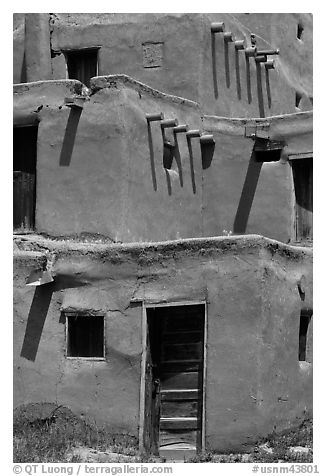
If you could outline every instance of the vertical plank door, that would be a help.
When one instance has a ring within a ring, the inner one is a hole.
[[[202,431],[203,375],[203,358],[205,309],[203,305],[191,305],[160,308],[160,353],[159,364],[160,388],[159,443],[159,449],[160,455],[170,458],[181,458],[194,455],[201,449]]]

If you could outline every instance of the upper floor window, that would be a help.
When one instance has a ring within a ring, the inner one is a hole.
[[[91,78],[98,75],[98,48],[88,48],[90,49],[70,50],[65,51],[66,60],[67,64],[68,74],[69,79],[76,79],[80,81],[88,87],[89,87]]]

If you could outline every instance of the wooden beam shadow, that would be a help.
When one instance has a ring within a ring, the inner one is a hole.
[[[212,61],[212,66],[213,78],[213,82],[214,96],[216,100],[218,97],[218,91],[217,78],[216,59],[216,53],[215,34],[211,33],[211,41]]]
[[[79,120],[82,112],[82,108],[72,107],[70,110],[62,146],[59,162],[60,166],[69,166],[70,164],[74,146]]]
[[[195,175],[194,168],[193,153],[192,149],[191,138],[189,137],[187,137],[187,142],[189,154],[190,170],[191,178],[193,193],[196,194],[196,188]]]
[[[157,184],[155,166],[154,157],[154,153],[152,136],[150,122],[147,122],[148,138],[149,148],[150,162],[152,179],[153,187],[154,191],[157,191]]]
[[[247,94],[248,102],[250,105],[252,101],[251,82],[250,63],[250,59],[247,55],[246,58],[246,71],[247,89]]]
[[[265,117],[264,105],[264,101],[262,83],[261,67],[260,63],[256,63],[257,86],[257,93],[259,109],[259,113],[260,117]]]
[[[20,81],[21,83],[25,83],[28,82],[27,79],[26,60],[26,55],[25,51],[24,51],[22,64],[20,77]]]
[[[50,305],[53,293],[59,290],[84,286],[88,284],[87,282],[77,279],[73,276],[65,275],[57,275],[54,282],[53,282],[36,287],[28,316],[24,339],[20,355],[30,361],[35,361],[46,318]],[[59,322],[62,323],[61,316]]]
[[[171,169],[174,155],[174,150],[175,146],[169,141],[166,138],[163,143],[163,167],[166,169]]]
[[[163,167],[165,171],[166,177],[167,186],[168,194],[170,197],[172,194],[172,183],[170,174],[175,173],[175,171],[171,170],[173,159],[175,155],[175,144],[172,144],[170,140],[167,137],[165,128],[161,128],[162,137],[163,145]],[[179,178],[180,180],[180,175]]]
[[[180,186],[183,187],[183,175],[181,158],[178,141],[177,136],[177,135],[174,131],[174,155],[176,162],[178,170],[179,176]]]
[[[214,154],[215,146],[215,142],[210,142],[212,143],[206,143],[200,144],[201,149],[202,163],[202,167],[204,170],[210,167]]]
[[[44,325],[54,290],[54,283],[49,283],[36,288],[28,316],[26,329],[23,343],[21,353],[20,355],[30,361],[35,361],[41,337]]]
[[[227,88],[230,88],[230,74],[229,55],[229,43],[226,41],[224,41],[224,54],[225,68],[225,72],[226,84]]]
[[[165,170],[167,185],[168,195],[171,196],[172,194],[172,188],[170,175],[169,173],[169,169],[165,169],[167,168],[163,169]]]
[[[249,161],[248,167],[239,203],[234,222],[233,227],[233,232],[236,234],[245,234],[249,217],[257,186],[263,162],[256,162],[255,152],[253,149],[251,157]]]
[[[270,84],[269,71],[266,67],[265,70],[265,74],[266,88],[268,104],[269,109],[270,109],[272,104],[271,91]]]
[[[236,79],[237,95],[239,100],[241,100],[241,82],[240,71],[239,52],[236,48],[235,50],[235,65]]]

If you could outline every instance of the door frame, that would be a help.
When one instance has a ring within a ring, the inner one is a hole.
[[[207,300],[181,301],[160,302],[147,300],[142,302],[142,323],[141,327],[142,331],[142,347],[141,370],[140,395],[139,420],[139,448],[141,452],[145,452],[144,441],[145,415],[145,394],[146,376],[147,336],[148,329],[147,320],[147,308],[166,307],[200,305],[204,305],[204,325],[203,358],[203,390],[202,399],[201,440],[201,451],[205,451],[206,410],[206,386],[207,352],[207,328],[208,324],[207,313]]]

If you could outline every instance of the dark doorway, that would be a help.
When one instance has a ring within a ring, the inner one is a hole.
[[[308,330],[312,315],[312,310],[310,309],[305,309],[303,310],[302,310],[300,315],[299,336],[299,346],[298,357],[299,361],[307,361],[307,340]]]
[[[34,229],[35,225],[36,186],[36,170],[37,148],[37,142],[38,126],[18,126],[13,128],[13,202],[13,225],[15,231],[29,231]]]
[[[293,176],[295,196],[295,237],[296,241],[313,240],[313,158],[303,158],[301,159],[296,159],[291,161]]]
[[[168,306],[147,308],[147,360],[145,381],[145,398],[144,445],[151,453],[170,458],[181,459],[185,456],[192,456],[202,449],[203,397],[204,351],[205,304],[192,305]]]

